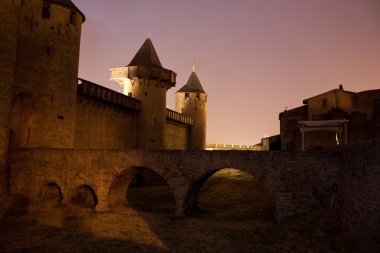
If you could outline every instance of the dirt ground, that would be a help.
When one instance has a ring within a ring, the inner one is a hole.
[[[273,217],[274,204],[269,193],[249,175],[232,170],[222,170],[210,178],[203,187],[199,195],[200,212],[194,217],[174,218],[174,201],[168,187],[156,186],[131,188],[127,194],[128,203],[125,207],[114,209],[110,212],[100,213],[88,208],[65,206],[55,202],[50,202],[28,205],[27,213],[16,210],[8,214],[0,224],[0,252],[95,252],[252,252],[316,252],[326,253],[333,252],[360,252],[354,243],[343,230],[336,216],[328,209],[324,209],[300,216],[276,222]]]

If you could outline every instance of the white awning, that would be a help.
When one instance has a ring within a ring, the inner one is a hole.
[[[299,121],[299,125],[301,125],[305,127],[316,128],[320,127],[324,128],[333,127],[340,127],[344,126],[345,123],[349,121],[345,119],[343,120],[331,120],[313,121]]]
[[[347,124],[348,120],[344,119],[342,120],[333,120],[313,121],[300,121],[298,122],[300,129],[301,134],[302,132],[302,150],[304,150],[304,133],[306,132],[319,131],[332,131],[337,133],[342,131],[344,127],[345,141],[345,145],[347,145]]]

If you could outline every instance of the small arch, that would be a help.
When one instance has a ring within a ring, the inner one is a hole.
[[[226,168],[212,170],[207,172],[203,175],[190,186],[184,201],[184,210],[186,215],[209,215],[216,216],[220,218],[224,217],[242,219],[258,219],[273,220],[275,212],[275,203],[274,196],[266,189],[262,183],[249,173],[236,169]]]
[[[60,187],[54,182],[51,182],[44,184],[40,194],[40,199],[45,202],[46,201],[52,201],[61,202],[63,199],[63,195]]]
[[[94,190],[91,186],[87,185],[81,185],[75,190],[73,195],[71,199],[71,204],[86,208],[95,208],[98,203],[98,199],[96,194]]]

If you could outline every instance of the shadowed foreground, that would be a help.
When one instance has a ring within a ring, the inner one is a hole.
[[[37,205],[29,205],[28,215],[12,213],[0,224],[0,252],[360,252],[342,229],[335,215],[328,210],[321,210],[298,217],[293,217],[276,223],[272,217],[273,203],[270,195],[251,177],[234,172],[223,170],[210,177],[201,190],[199,196],[200,213],[192,218],[176,219],[173,215],[175,206],[167,189],[162,186],[138,187],[129,189],[127,206],[107,213],[96,213],[92,209],[69,206],[63,206],[52,201]],[[144,198],[148,192],[150,197]]]

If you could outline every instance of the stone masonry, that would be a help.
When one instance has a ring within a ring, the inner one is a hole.
[[[17,37],[17,26],[18,20],[16,14],[17,9],[19,5],[19,1],[0,1],[0,58],[1,56],[0,65],[0,143],[0,202],[6,194],[8,182],[7,183],[8,168],[7,164],[9,140],[9,134],[12,96],[12,89],[14,82],[14,78],[16,59]]]
[[[380,139],[372,141],[354,145],[346,149],[340,174],[340,187],[338,196],[339,204],[340,218],[347,229],[359,242],[366,252],[380,252],[380,159]]]
[[[41,192],[46,185],[56,184],[61,189],[64,204],[69,202],[81,186],[89,186],[96,195],[97,203],[96,210],[107,210],[120,201],[125,201],[126,192],[129,184],[133,177],[131,172],[136,166],[150,169],[159,174],[170,186],[176,201],[176,215],[181,216],[192,213],[196,208],[198,192],[207,178],[217,171],[224,168],[235,168],[252,174],[271,192],[276,203],[276,218],[280,219],[287,216],[306,212],[325,205],[329,202],[330,195],[329,190],[335,182],[339,165],[338,155],[334,153],[306,153],[266,152],[238,151],[157,151],[138,150],[118,151],[80,150],[60,149],[20,149],[12,151],[10,159],[11,175],[11,191],[13,195],[22,195],[34,200],[38,200]]]

